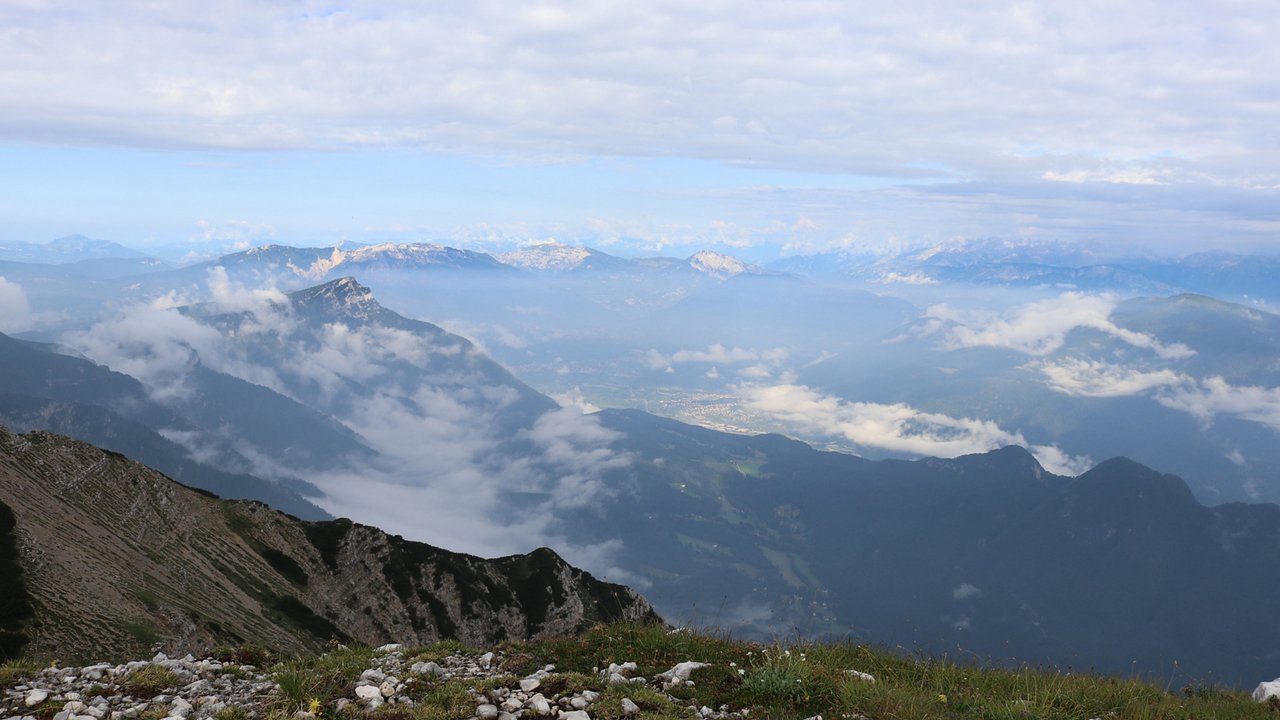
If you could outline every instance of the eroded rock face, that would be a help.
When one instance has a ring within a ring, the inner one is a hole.
[[[127,655],[160,643],[169,654],[201,651],[217,644],[252,642],[283,651],[315,650],[334,638],[376,645],[390,641],[424,644],[450,638],[476,645],[562,633],[612,619],[658,619],[646,600],[626,587],[602,582],[571,566],[549,549],[491,560],[447,551],[347,521],[304,522],[258,503],[225,501],[180,485],[146,467],[81,442],[43,432],[15,435],[0,427],[0,500],[15,517],[9,558],[22,567],[25,587],[39,612],[22,629],[30,641],[26,652],[37,655]]]

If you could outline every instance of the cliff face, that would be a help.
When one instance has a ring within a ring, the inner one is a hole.
[[[196,651],[216,644],[253,643],[284,651],[315,649],[332,639],[373,644],[388,642],[427,643],[450,637],[478,645],[575,631],[593,623],[618,619],[657,618],[647,601],[626,587],[600,582],[544,548],[525,555],[488,560],[447,551],[347,521],[305,522],[253,502],[226,501],[181,485],[122,456],[64,437],[41,432],[16,435],[0,427],[0,505],[13,514],[12,543],[0,542],[0,564],[13,561],[23,572],[0,576],[0,595],[29,597],[34,616],[16,612],[0,617],[0,632],[26,639],[25,654],[40,657],[122,656],[162,644],[166,652]],[[10,653],[21,642],[6,643]]]

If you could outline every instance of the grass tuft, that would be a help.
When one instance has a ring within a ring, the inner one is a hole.
[[[123,688],[129,694],[139,698],[153,697],[168,689],[175,689],[180,681],[172,671],[157,665],[148,665],[132,672],[126,676]]]
[[[33,662],[24,660],[10,660],[0,664],[0,687],[9,687],[17,684],[21,679],[35,674],[41,670],[40,666]]]

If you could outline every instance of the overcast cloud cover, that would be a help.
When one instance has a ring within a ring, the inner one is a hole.
[[[1273,67],[1280,67],[1280,12],[1267,0],[1207,4],[1189,0],[1101,2],[736,2],[285,2],[169,3],[11,0],[0,4],[1,150],[28,172],[0,233],[69,232],[68,221],[149,238],[100,198],[56,223],[55,203],[41,196],[68,163],[90,176],[115,169],[118,195],[128,203],[165,197],[154,222],[163,230],[205,237],[215,227],[288,238],[322,227],[345,236],[444,233],[461,242],[560,235],[643,251],[701,244],[800,252],[972,235],[1043,236],[1187,248],[1219,243],[1263,247],[1280,227],[1280,107]],[[256,164],[258,200],[231,189],[237,165]],[[169,166],[140,150],[207,150]],[[415,169],[462,179],[465,187],[419,183]],[[351,175],[389,195],[345,197]],[[341,208],[286,199],[301,183],[314,199],[344,200]],[[60,154],[67,147],[120,150],[112,155]],[[388,154],[405,161],[387,173]]]

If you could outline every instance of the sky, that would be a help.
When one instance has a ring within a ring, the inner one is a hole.
[[[1280,8],[1267,0],[1060,2],[603,2],[172,2],[0,0],[0,241],[40,242],[77,232],[141,248],[428,240],[489,250],[551,239],[592,245],[624,255],[680,254],[707,247],[754,259],[830,251],[880,251],[962,238],[1035,239],[1174,253],[1208,248],[1280,251]]]

